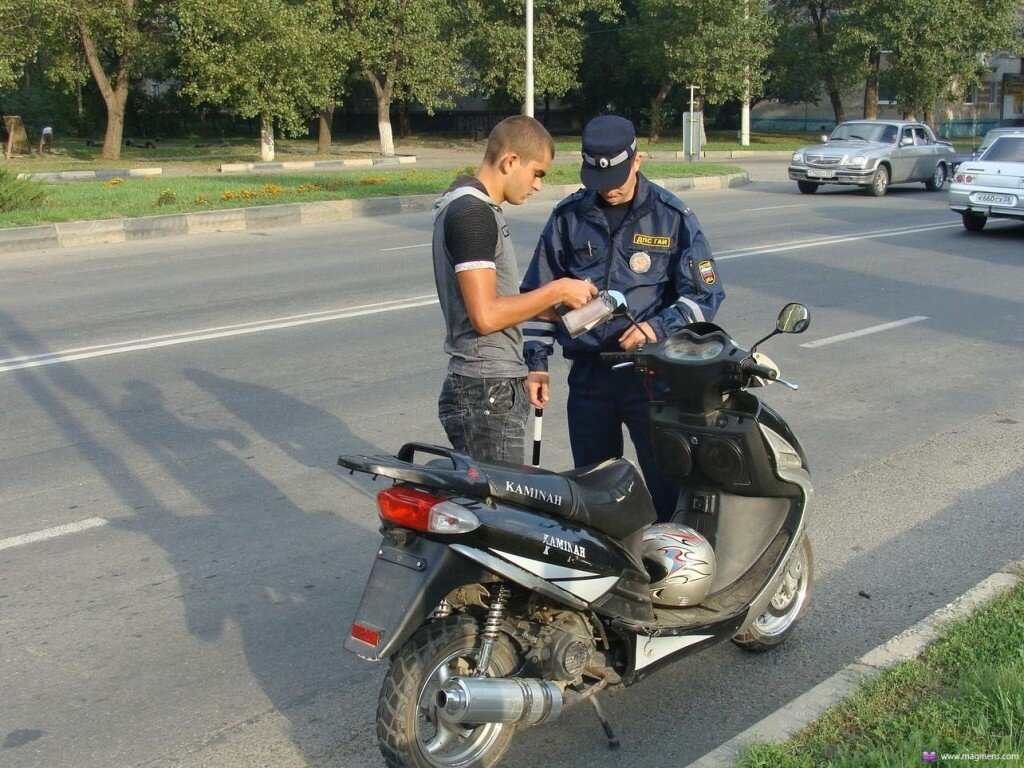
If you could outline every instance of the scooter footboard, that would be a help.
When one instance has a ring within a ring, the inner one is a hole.
[[[492,578],[483,568],[453,551],[447,545],[417,537],[407,545],[397,546],[387,539],[383,540],[372,568],[354,621],[344,644],[346,649],[366,659],[376,661],[393,655],[410,636],[422,625],[445,596],[460,586],[487,581]]]

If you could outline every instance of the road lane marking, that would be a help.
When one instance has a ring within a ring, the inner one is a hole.
[[[109,520],[101,518],[90,518],[81,521],[4,539],[0,539],[0,550],[24,545],[69,534],[107,525]]]
[[[786,242],[767,246],[758,246],[722,251],[715,254],[715,259],[719,261],[750,256],[776,253],[825,245],[832,245],[887,236],[891,237],[962,226],[962,222],[872,231],[848,235],[841,235]]]
[[[791,208],[804,207],[808,207],[808,204],[791,204],[789,205],[784,205],[746,209],[745,213],[746,212],[764,211],[784,209]]]
[[[386,248],[381,249],[382,252],[397,251],[409,249],[422,248],[428,247],[432,245],[432,243],[426,243],[424,244],[420,244]]]
[[[925,316],[915,316],[896,321],[874,326],[860,330],[847,333],[810,342],[799,345],[800,347],[809,348],[813,348],[820,347],[880,332],[915,323],[930,319]]]
[[[211,328],[67,350],[19,357],[0,360],[0,373],[91,358],[242,335],[311,324],[351,318],[429,305],[439,303],[436,295],[424,295],[404,299],[359,306],[344,310],[337,309],[254,322]]]

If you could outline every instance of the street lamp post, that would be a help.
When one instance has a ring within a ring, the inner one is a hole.
[[[533,0],[526,0],[526,58],[525,81],[524,112],[529,117],[534,117],[534,79],[533,56]]]

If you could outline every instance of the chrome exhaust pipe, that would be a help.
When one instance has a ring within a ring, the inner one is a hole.
[[[552,682],[539,679],[469,677],[455,677],[450,679],[436,695],[437,715],[445,721],[451,724],[511,723],[532,725],[551,720],[559,715],[563,707],[563,695],[561,689]]]

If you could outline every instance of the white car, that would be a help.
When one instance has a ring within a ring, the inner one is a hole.
[[[964,227],[971,232],[981,231],[989,218],[1007,218],[1024,220],[1024,134],[999,136],[978,160],[963,162],[954,175],[950,189],[949,205],[952,210],[962,215]]]

